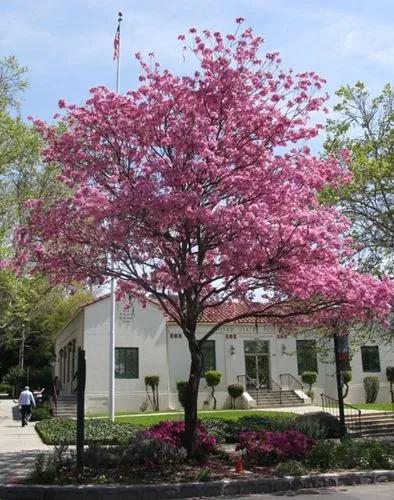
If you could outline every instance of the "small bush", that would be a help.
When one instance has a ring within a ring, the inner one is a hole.
[[[132,441],[124,451],[120,460],[123,465],[129,465],[133,467],[140,467],[146,469],[154,470],[161,475],[167,475],[175,469],[175,468],[186,460],[186,451],[181,447],[175,447],[167,441],[154,438],[145,438],[141,436]]]
[[[308,472],[307,468],[300,462],[291,459],[285,462],[280,462],[276,470],[278,476],[299,476],[307,474]]]
[[[379,377],[375,376],[366,376],[363,381],[365,394],[365,402],[368,403],[374,403],[376,400],[378,395],[380,383]]]
[[[315,439],[339,438],[341,434],[341,428],[339,420],[334,416],[329,413],[323,412],[312,412],[296,417],[294,422],[295,428],[300,431]]]
[[[308,457],[305,462],[308,467],[324,471],[340,468],[351,469],[392,469],[394,466],[394,447],[389,444],[368,439],[356,440],[349,439],[341,443],[325,441],[318,441],[313,447]]]
[[[7,384],[0,384],[0,393],[4,394],[8,394],[6,395],[11,396],[12,390],[12,386]]]
[[[178,396],[178,399],[182,407],[185,408],[187,394],[188,386],[188,381],[184,380],[178,380],[176,384]]]
[[[228,386],[228,392],[231,398],[231,408],[235,408],[235,400],[241,396],[243,394],[244,390],[243,386],[240,384],[232,384]]]
[[[52,453],[42,453],[37,456],[32,470],[29,476],[28,480],[33,483],[38,484],[54,484],[62,481],[62,472],[70,468],[74,460],[73,453],[69,453],[67,446],[57,446]]]
[[[312,447],[314,441],[303,433],[295,430],[288,430],[286,431],[271,431],[249,432],[241,434],[239,443],[235,450],[241,450],[244,455],[247,466],[259,465],[271,465],[283,460],[292,459],[305,459]]]
[[[170,446],[178,449],[182,448],[185,428],[185,425],[184,421],[174,421],[168,420],[155,425],[147,429],[140,434],[143,439],[156,439],[168,444]],[[196,444],[196,456],[200,459],[204,458],[215,451],[216,441],[214,436],[209,435],[206,428],[199,422],[197,429]]]
[[[47,404],[43,404],[38,406],[32,410],[31,421],[39,421],[47,419],[51,419],[53,416],[53,412],[51,407]]]

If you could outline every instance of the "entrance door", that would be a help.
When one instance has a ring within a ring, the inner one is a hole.
[[[245,341],[244,346],[245,362],[246,385],[247,389],[258,388],[269,388],[269,341]]]

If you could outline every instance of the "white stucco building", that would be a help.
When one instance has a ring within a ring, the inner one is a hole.
[[[229,324],[219,329],[205,344],[205,369],[215,368],[223,373],[222,381],[216,389],[218,408],[230,407],[230,399],[227,392],[228,385],[239,381],[246,384],[246,394],[238,401],[239,405],[252,407],[257,405],[254,386],[261,387],[258,404],[264,404],[264,394],[267,394],[266,406],[269,401],[267,389],[279,390],[294,389],[300,403],[302,395],[298,382],[303,371],[313,370],[318,372],[318,379],[314,385],[315,403],[320,403],[320,393],[337,398],[332,343],[329,339],[324,349],[332,355],[323,356],[316,338],[312,334],[285,335],[272,328],[268,328],[250,319],[240,323]],[[188,377],[190,358],[186,340],[176,324],[167,320],[162,310],[152,302],[144,307],[136,301],[131,308],[120,302],[116,303],[116,349],[115,372],[116,411],[138,411],[146,400],[144,377],[148,375],[160,376],[159,397],[161,410],[179,408],[176,386],[177,381]],[[80,309],[73,318],[57,335],[55,345],[57,361],[55,365],[55,374],[62,381],[62,395],[74,395],[76,386],[76,354],[79,347],[86,351],[86,411],[91,414],[107,413],[109,389],[109,336],[110,300],[108,296],[104,296]],[[371,342],[355,351],[351,362],[352,380],[346,402],[364,402],[363,378],[368,375],[377,375],[380,379],[379,401],[390,401],[389,386],[385,374],[386,366],[394,366],[394,351],[392,347]],[[203,336],[211,326],[225,316],[227,305],[215,310],[198,325],[198,337]],[[211,403],[209,392],[202,379],[199,400],[199,408],[208,408]]]

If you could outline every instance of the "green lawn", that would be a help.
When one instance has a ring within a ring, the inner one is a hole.
[[[256,415],[274,418],[276,417],[281,418],[291,418],[295,416],[295,414],[287,412],[273,411],[240,410],[218,410],[216,411],[210,410],[208,411],[203,411],[199,412],[199,416],[202,420],[212,418],[217,418],[235,420],[247,415]],[[172,412],[174,413],[166,414],[160,413],[153,415],[146,415],[142,414],[127,416],[121,416],[123,415],[116,416],[116,422],[123,423],[127,423],[145,425],[152,425],[164,420],[183,420],[183,412]]]
[[[392,403],[387,402],[383,403],[355,403],[351,405],[354,406],[362,410],[363,409],[373,410],[386,411],[392,411],[394,410],[394,406]]]

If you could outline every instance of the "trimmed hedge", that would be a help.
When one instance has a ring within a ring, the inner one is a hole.
[[[105,419],[89,419],[85,421],[85,444],[96,443],[111,445],[122,444],[129,442],[140,430],[144,429],[144,426],[131,424],[122,424],[111,422]],[[76,420],[69,418],[52,418],[54,419],[43,420],[36,423],[36,429],[45,444],[54,445],[62,444],[71,445],[76,444]]]

